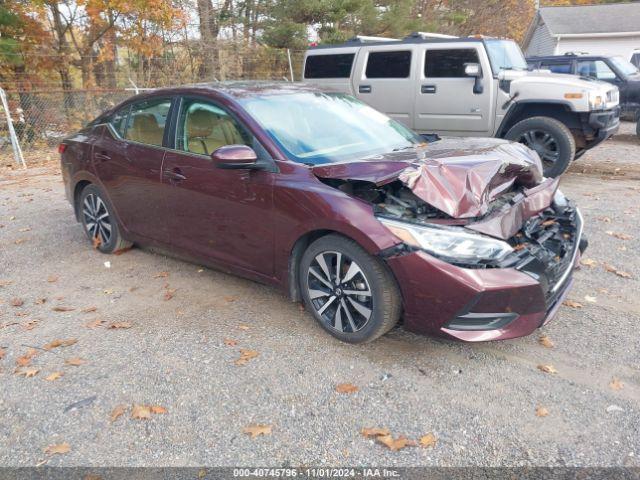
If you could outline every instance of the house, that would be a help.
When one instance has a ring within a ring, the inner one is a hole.
[[[640,50],[640,3],[627,3],[544,7],[539,8],[524,38],[523,49],[527,56],[550,55],[557,55],[569,52],[583,52],[595,55],[618,55],[630,60],[634,50]]]

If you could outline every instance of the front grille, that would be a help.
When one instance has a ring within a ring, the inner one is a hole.
[[[544,291],[547,308],[551,308],[563,291],[569,281],[572,268],[578,251],[582,227],[582,221],[578,210],[572,205],[568,203],[563,205],[554,205],[528,220],[520,231],[510,241],[515,250],[509,260],[510,266],[527,274],[539,281]]]

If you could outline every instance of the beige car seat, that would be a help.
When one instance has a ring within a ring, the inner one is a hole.
[[[130,132],[127,132],[127,136],[130,140],[146,144],[155,145],[162,145],[163,135],[163,128],[159,126],[158,122],[153,114],[138,114],[133,117],[132,127]]]
[[[209,155],[214,151],[219,148],[226,145],[241,144],[245,143],[240,133],[232,120],[226,116],[222,116],[210,111],[202,109],[197,109],[187,115],[186,124],[186,150],[195,153]]]

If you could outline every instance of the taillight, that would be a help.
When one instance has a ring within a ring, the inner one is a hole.
[[[63,154],[65,151],[67,147],[67,145],[63,143],[60,143],[58,147],[58,152],[59,154]]]

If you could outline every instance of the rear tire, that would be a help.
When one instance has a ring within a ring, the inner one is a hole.
[[[97,186],[90,184],[84,188],[78,198],[77,210],[85,233],[96,249],[103,253],[112,253],[132,247],[132,243],[123,239],[113,209],[108,201]]]
[[[553,118],[540,116],[528,118],[517,123],[506,133],[504,138],[524,144],[537,152],[543,162],[544,176],[549,177],[556,177],[562,174],[567,168],[569,164],[575,157],[576,147],[574,138],[570,130],[561,122]]]
[[[399,320],[402,305],[400,292],[394,277],[381,260],[370,255],[354,241],[336,234],[331,234],[317,240],[310,245],[302,256],[299,269],[299,281],[303,299],[306,307],[322,327],[333,336],[345,342],[354,343],[370,342],[389,331]]]

